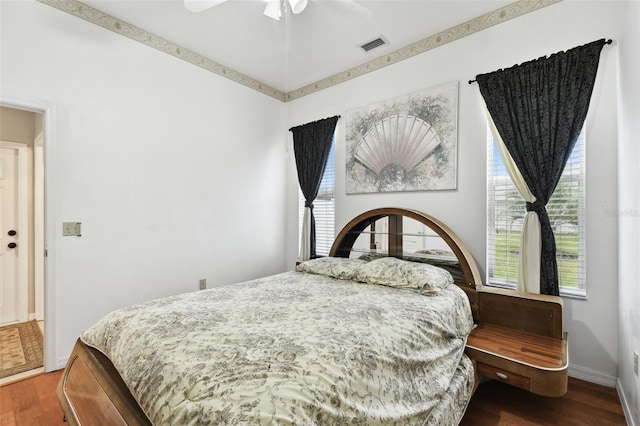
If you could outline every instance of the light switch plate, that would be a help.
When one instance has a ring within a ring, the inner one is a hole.
[[[63,236],[81,236],[81,223],[79,222],[63,222]]]

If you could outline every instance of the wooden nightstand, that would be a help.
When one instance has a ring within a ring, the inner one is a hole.
[[[543,396],[560,396],[567,392],[567,337],[562,328],[562,301],[559,297],[540,295],[484,287],[478,292],[479,300],[479,323],[467,340],[466,352],[475,361],[478,375],[498,380]]]

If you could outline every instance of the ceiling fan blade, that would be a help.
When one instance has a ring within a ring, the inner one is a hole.
[[[282,13],[281,8],[281,4],[280,0],[269,0],[264,10],[263,14],[275,20],[280,20],[281,15]]]
[[[227,1],[228,0],[184,0],[184,5],[186,9],[194,13],[198,13]]]

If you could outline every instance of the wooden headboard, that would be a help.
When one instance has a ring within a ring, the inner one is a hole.
[[[372,235],[381,234],[381,231],[375,229],[375,222],[385,218],[388,222],[388,227],[384,232],[388,247],[375,248],[375,255],[391,256],[408,260],[431,262],[417,258],[415,253],[406,253],[403,242],[409,234],[403,232],[405,218],[412,219],[429,228],[443,240],[457,259],[461,274],[453,274],[455,283],[463,289],[469,298],[475,319],[478,320],[478,295],[477,291],[482,285],[482,278],[478,267],[472,255],[464,243],[449,227],[439,220],[425,213],[416,210],[388,207],[370,210],[359,215],[350,221],[340,232],[336,238],[330,252],[330,256],[337,257],[353,257],[353,251],[356,240],[364,234]]]

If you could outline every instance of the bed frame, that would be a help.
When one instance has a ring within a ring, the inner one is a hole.
[[[497,379],[537,393],[551,395],[564,393],[566,389],[566,339],[562,329],[562,299],[549,296],[534,296],[512,292],[503,292],[484,288],[478,267],[470,252],[459,237],[442,222],[433,217],[419,211],[399,208],[380,208],[363,213],[349,222],[337,236],[330,253],[334,257],[349,257],[354,244],[362,233],[371,233],[371,225],[380,219],[388,218],[388,246],[384,251],[387,255],[403,258],[403,218],[411,218],[430,228],[444,240],[458,260],[463,275],[454,281],[469,297],[475,322],[482,326],[488,326],[490,337],[485,335],[477,336],[475,347],[466,349],[476,368],[476,387],[481,375],[492,375]],[[56,390],[56,394],[65,414],[65,420],[72,425],[147,425],[151,423],[131,394],[108,358],[98,351],[84,344],[78,339]],[[564,348],[564,368],[553,372],[549,380],[549,373],[536,375],[537,369],[510,358],[505,359],[496,354],[492,339],[504,339],[500,334],[496,337],[496,327],[503,327],[517,335],[528,334],[554,340],[541,342],[545,344],[561,342],[558,347]],[[510,306],[505,313],[505,305]]]
[[[329,255],[335,257],[350,257],[354,244],[360,235],[370,228],[372,224],[381,219],[387,218],[389,223],[388,234],[388,246],[382,250],[390,256],[401,258],[408,258],[403,248],[403,218],[410,218],[428,227],[441,237],[448,246],[458,260],[463,277],[454,279],[455,283],[465,291],[470,301],[475,320],[478,320],[478,296],[477,289],[482,286],[482,278],[478,267],[471,253],[459,237],[445,224],[432,216],[416,210],[389,207],[376,209],[365,212],[351,220],[341,231],[336,238]]]

